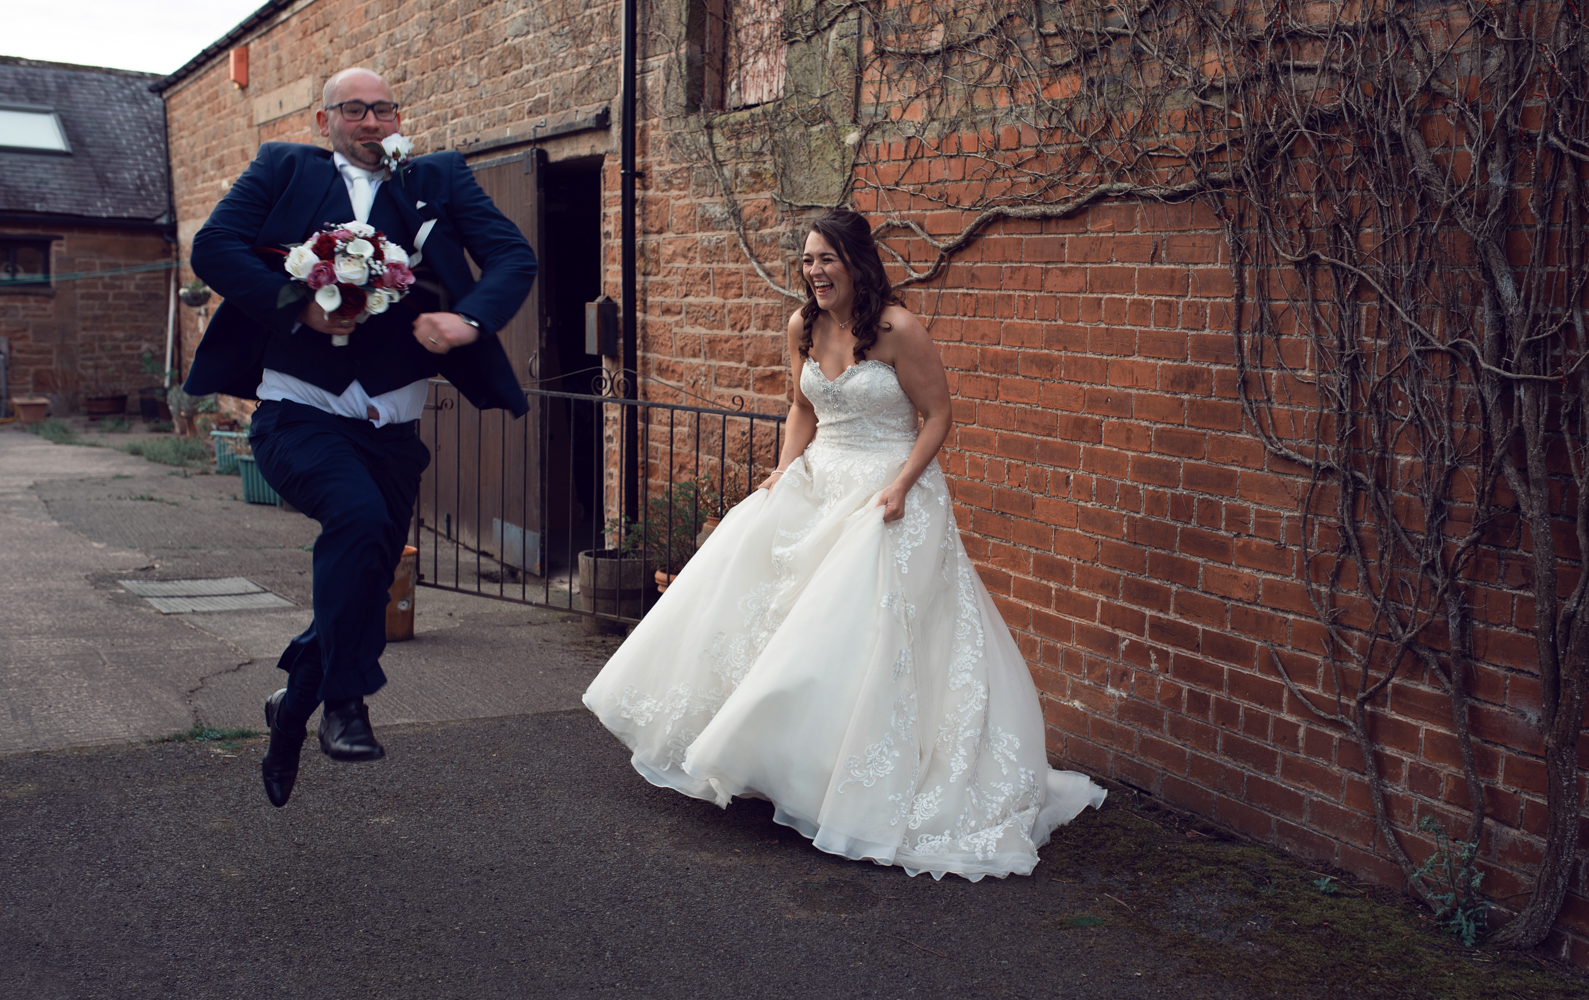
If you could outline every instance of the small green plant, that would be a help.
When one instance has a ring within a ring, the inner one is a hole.
[[[1335,880],[1333,876],[1325,876],[1316,880],[1312,883],[1321,893],[1328,894],[1334,894],[1337,890],[1333,883]]]
[[[73,444],[78,443],[78,437],[75,431],[67,424],[58,418],[50,417],[37,424],[26,426],[26,430],[56,444]]]
[[[165,420],[157,420],[146,423],[146,428],[149,432],[156,433],[170,433],[174,428],[173,422]]]
[[[127,418],[119,416],[103,418],[99,423],[98,428],[101,433],[128,433],[131,429],[131,423]]]
[[[201,724],[197,724],[184,731],[177,732],[157,740],[156,742],[206,742],[250,738],[263,735],[260,731],[242,728],[221,729]]]
[[[118,447],[129,454],[141,456],[152,462],[183,467],[204,465],[212,460],[208,446],[202,441],[191,438],[162,439],[129,442]]]
[[[670,573],[677,573],[696,551],[696,537],[707,518],[717,514],[719,499],[705,476],[697,479],[671,484],[669,490],[647,501],[645,517],[639,521],[626,521],[619,550],[622,554],[644,557],[649,565]]]
[[[1472,948],[1484,931],[1484,915],[1492,904],[1480,896],[1479,891],[1484,875],[1474,864],[1479,842],[1453,840],[1435,817],[1426,814],[1419,823],[1419,828],[1433,835],[1436,841],[1436,850],[1416,869],[1415,878],[1423,884],[1426,899],[1435,910],[1434,917],[1438,925],[1451,934],[1460,938],[1465,946]]]
[[[184,730],[153,741],[165,743],[172,742],[178,743],[187,742],[217,742],[225,749],[230,750],[237,749],[234,741],[264,735],[261,731],[243,728],[222,729],[199,724]]]
[[[144,351],[140,358],[140,368],[143,373],[158,376],[164,381],[168,383],[176,377],[176,370],[165,368],[152,352]]]

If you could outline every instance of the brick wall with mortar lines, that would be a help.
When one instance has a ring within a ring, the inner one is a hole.
[[[928,322],[948,369],[958,422],[944,454],[967,547],[1033,667],[1056,758],[1131,784],[1258,839],[1394,886],[1404,881],[1394,863],[1375,851],[1373,812],[1357,743],[1295,702],[1266,658],[1271,644],[1301,686],[1323,700],[1331,687],[1320,659],[1323,633],[1299,579],[1301,470],[1267,455],[1245,424],[1236,392],[1229,262],[1215,218],[1201,205],[1103,204],[1067,220],[995,224],[934,282],[904,291],[905,303]],[[748,409],[777,408],[787,396],[783,326],[791,307],[743,262],[710,174],[676,159],[657,141],[645,159],[640,249],[649,307],[642,315],[642,370],[719,401],[743,394]],[[1473,679],[1472,729],[1491,814],[1481,861],[1487,890],[1501,899],[1525,891],[1540,855],[1544,784],[1538,737],[1527,724],[1540,699],[1526,635],[1531,616],[1515,550],[1497,554],[1475,638],[1482,663]],[[1454,832],[1465,828],[1466,791],[1445,697],[1416,669],[1392,687],[1373,720],[1392,819],[1405,834],[1430,812]],[[791,287],[799,278],[785,235],[754,221],[748,236],[775,276]],[[1581,884],[1562,911],[1563,945],[1582,965],[1589,917]],[[924,223],[940,237],[956,231],[967,219],[951,212]],[[751,220],[771,219],[767,200],[750,195],[741,204]],[[855,207],[876,214],[878,204],[863,186]],[[1432,846],[1417,834],[1405,840],[1416,859]]]
[[[326,77],[342,67],[362,65],[382,73],[403,105],[403,128],[420,153],[526,132],[543,117],[580,113],[617,100],[617,0],[319,0],[292,6],[242,41],[250,49],[250,81],[244,90],[230,84],[225,53],[165,93],[172,154],[172,177],[183,260],[189,258],[192,238],[233,181],[248,166],[263,141],[289,141],[329,145],[314,129],[313,118]],[[616,132],[569,136],[543,142],[553,159],[605,153],[616,140]],[[254,100],[306,82],[310,103],[256,124]],[[182,309],[184,356],[189,361],[202,333],[197,311]]]
[[[10,290],[0,294],[0,335],[10,339],[9,392],[14,396],[38,393],[51,396],[56,416],[78,407],[83,393],[136,393],[138,388],[158,382],[158,377],[141,374],[141,358],[144,351],[163,357],[169,297],[169,271],[154,271],[55,281],[46,295]],[[162,235],[114,228],[45,226],[41,227],[6,226],[4,235],[24,235],[34,232],[62,237],[51,243],[51,271],[58,275],[169,262],[172,248]]]
[[[955,393],[957,427],[944,454],[968,547],[1034,669],[1056,754],[1090,771],[1110,775],[1256,838],[1396,886],[1400,869],[1375,851],[1373,810],[1357,744],[1336,727],[1321,723],[1286,690],[1267,655],[1271,644],[1302,688],[1324,705],[1332,688],[1321,658],[1323,633],[1299,578],[1301,469],[1267,456],[1244,422],[1236,391],[1228,261],[1213,215],[1198,205],[1112,204],[1060,221],[997,224],[932,284],[905,292],[907,305],[931,320]],[[1472,730],[1490,816],[1481,859],[1487,894],[1505,900],[1527,890],[1542,849],[1545,782],[1536,730],[1541,695],[1532,655],[1524,546],[1492,550],[1475,622]],[[1466,791],[1446,697],[1415,668],[1376,702],[1373,728],[1392,821],[1403,832],[1431,813],[1453,832],[1465,829]],[[1561,914],[1557,944],[1581,965],[1589,959],[1582,856],[1579,879]],[[966,219],[952,212],[924,223],[940,236],[957,231]],[[1416,860],[1432,846],[1419,835],[1408,847]],[[874,195],[862,188],[856,207],[875,210]]]
[[[1270,643],[1306,688],[1321,689],[1321,633],[1298,579],[1298,471],[1268,458],[1244,426],[1235,391],[1230,313],[1231,278],[1215,220],[1196,206],[1108,204],[1066,220],[996,224],[933,283],[906,291],[906,304],[928,321],[948,367],[958,423],[944,454],[967,546],[1028,659],[1041,692],[1055,759],[1122,780],[1263,841],[1396,885],[1401,873],[1373,849],[1373,819],[1357,746],[1293,700],[1266,659]],[[567,22],[572,6],[511,4],[386,4],[323,0],[255,38],[253,93],[314,73],[317,94],[325,67],[361,62],[388,73],[406,106],[408,128],[423,149],[520,130],[554,101],[617,105],[615,3],[594,8],[591,46],[554,52],[514,33],[515,17],[539,18],[537,31]],[[763,413],[787,405],[788,373],[783,327],[794,302],[772,292],[740,254],[712,173],[678,154],[660,117],[661,61],[643,62],[639,197],[641,368],[645,396],[691,403],[663,381],[723,406],[735,395]],[[1477,643],[1485,664],[1474,679],[1474,734],[1492,816],[1483,854],[1487,890],[1502,898],[1525,890],[1539,852],[1544,774],[1526,716],[1538,709],[1537,681],[1518,627],[1529,625],[1514,553],[1499,553]],[[169,94],[174,170],[184,246],[222,192],[265,139],[313,141],[306,112],[256,126],[218,63]],[[1394,820],[1405,831],[1427,810],[1457,830],[1466,795],[1443,696],[1415,674],[1393,687],[1375,722]],[[742,199],[755,253],[788,288],[799,282],[792,251],[769,196]],[[579,149],[606,154],[603,211],[608,294],[619,297],[617,127]],[[1589,965],[1589,909],[1580,883],[1561,916],[1571,956]],[[924,223],[942,234],[962,223],[952,212]],[[880,161],[905,156],[899,145],[873,151]],[[855,207],[878,210],[864,186]]]

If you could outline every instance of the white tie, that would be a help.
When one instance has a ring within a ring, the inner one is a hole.
[[[351,164],[342,164],[341,169],[351,185],[350,196],[356,220],[362,223],[367,223],[373,202],[375,192],[371,180],[374,173]]]

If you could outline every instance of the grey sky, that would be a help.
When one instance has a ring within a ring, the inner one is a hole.
[[[0,55],[163,73],[173,72],[259,8],[266,0],[0,0]]]

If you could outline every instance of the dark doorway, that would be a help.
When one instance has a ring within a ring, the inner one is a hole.
[[[543,182],[543,245],[535,247],[541,264],[540,286],[545,306],[544,354],[537,373],[541,389],[589,395],[601,373],[601,357],[586,353],[585,304],[598,298],[603,291],[602,224],[602,157],[597,156],[548,164]],[[567,401],[552,399],[548,401],[548,459],[546,464],[550,561],[556,569],[568,568],[571,552],[590,547],[590,539],[600,536],[602,503],[597,472],[601,456],[600,441],[591,406],[570,407]]]

